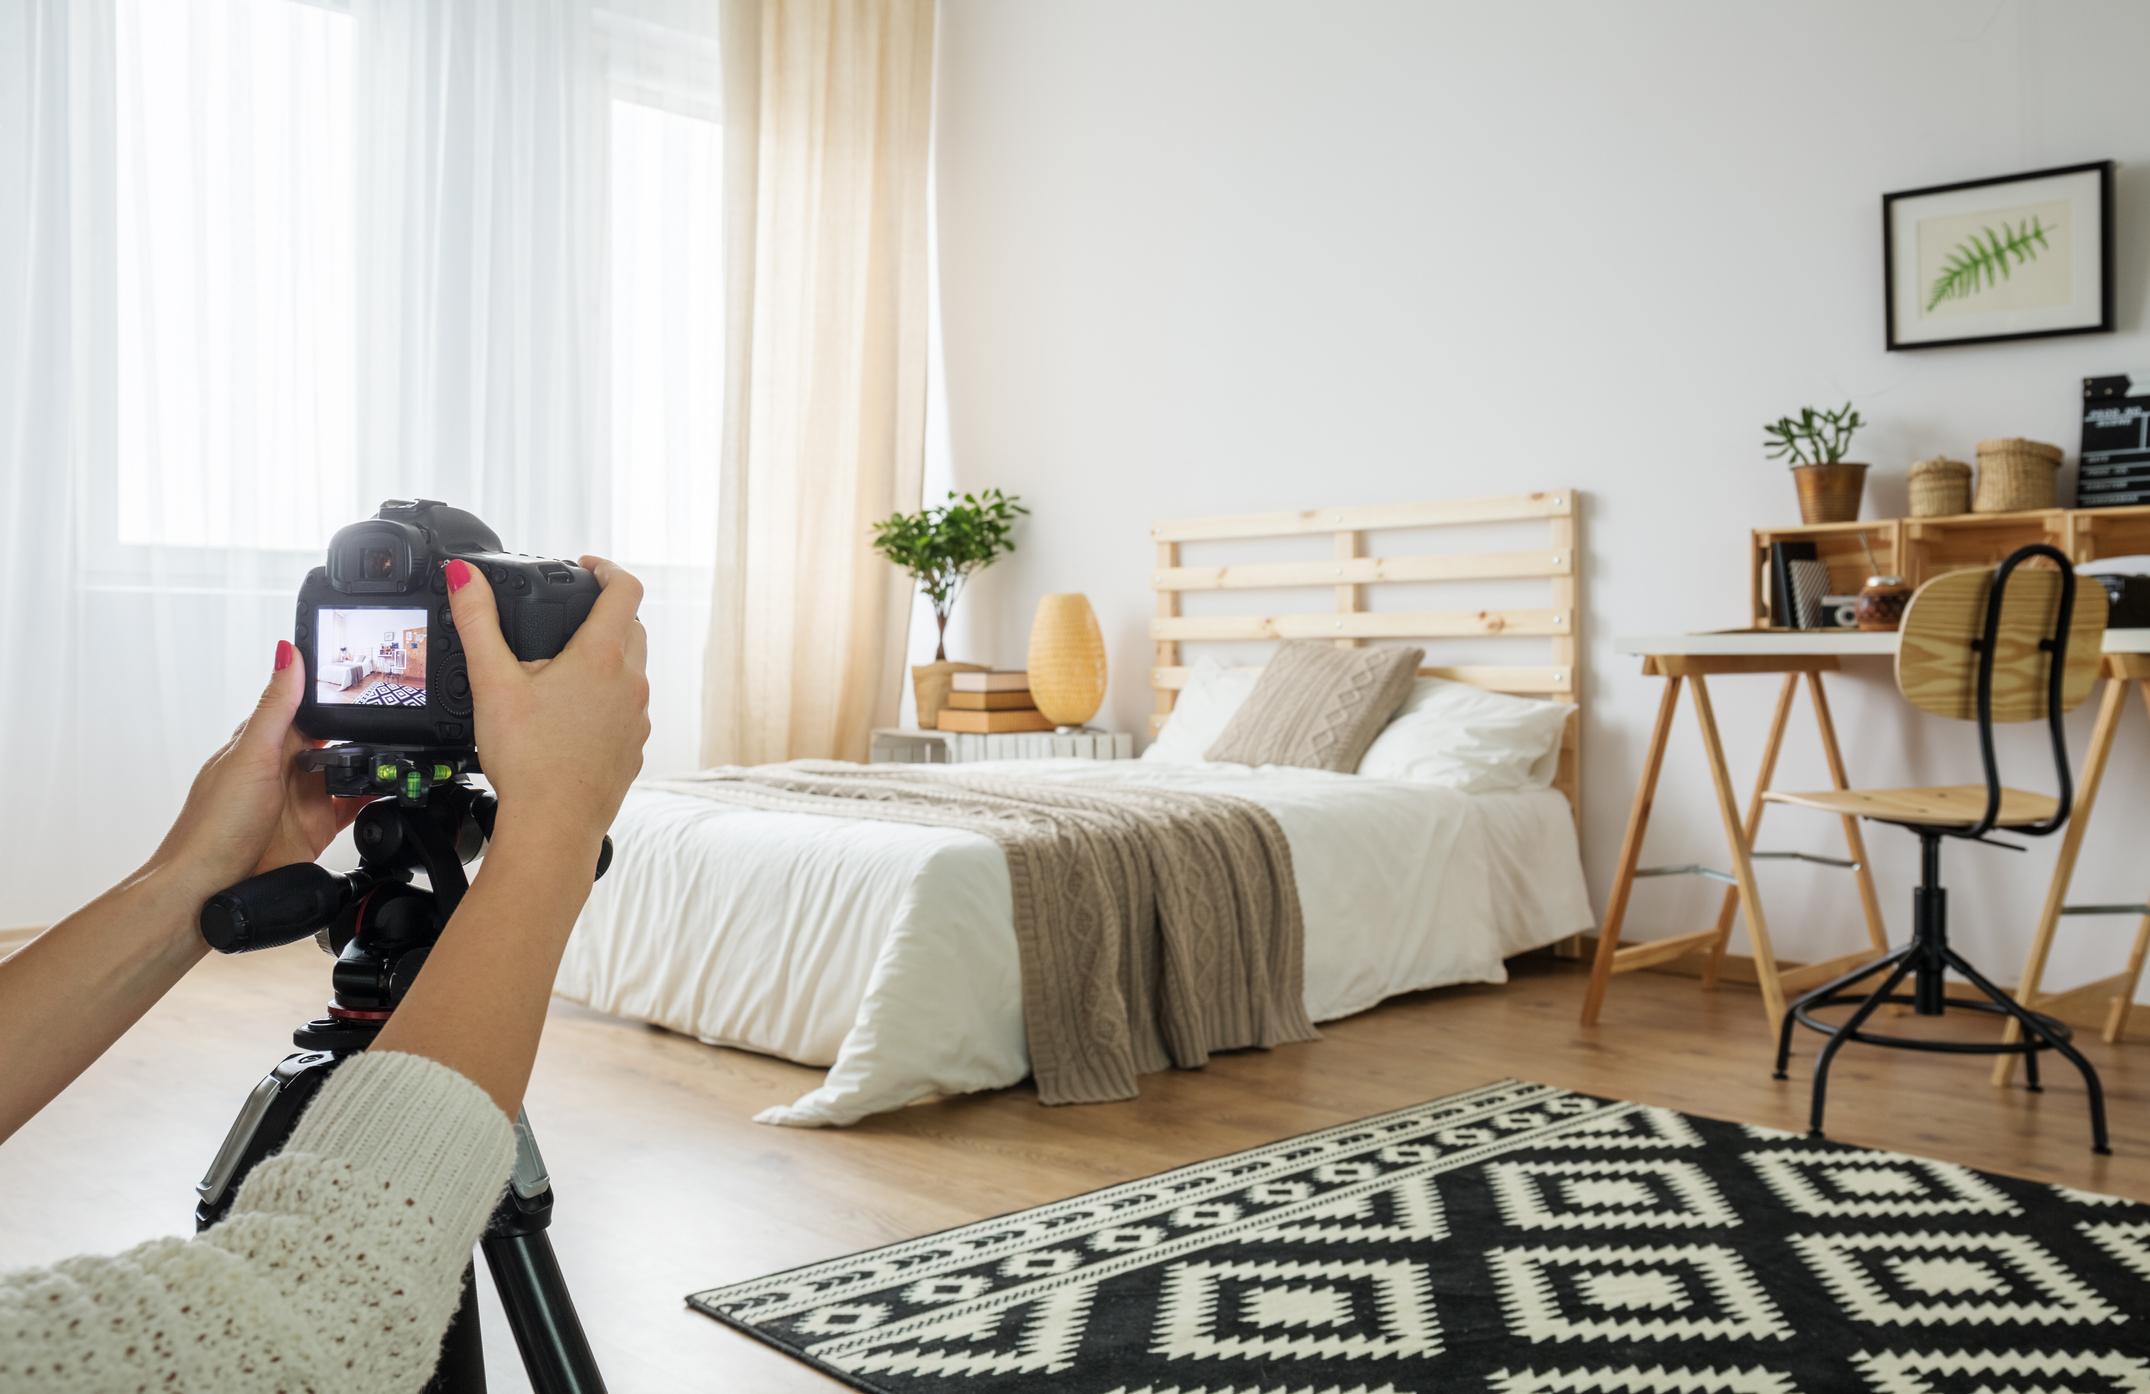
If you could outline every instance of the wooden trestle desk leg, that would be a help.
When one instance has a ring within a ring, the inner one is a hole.
[[[1841,819],[1849,857],[1856,863],[1855,877],[1869,931],[1871,948],[1876,955],[1889,952],[1889,941],[1860,826],[1860,819],[1848,814]],[[1838,743],[1820,671],[1809,671],[1806,676],[1827,763],[1836,790],[1850,788]],[[1824,964],[1810,965],[1809,972],[1820,970],[1812,985],[1832,981],[1864,955],[1853,955]]]
[[[1710,700],[1706,679],[1698,673],[1690,676],[1693,700],[1733,864],[1733,873],[1752,944],[1757,981],[1763,997],[1770,1041],[1774,1045],[1785,1002],[1754,874],[1751,851],[1744,829]]]
[[[2116,1044],[2122,1040],[2150,950],[2150,916],[2145,916],[2140,921],[2128,964],[2122,975],[2109,1009],[2102,1036],[2104,1042]],[[2115,660],[2116,666],[2136,679],[2134,684],[2142,697],[2146,711],[2150,713],[2150,679],[2143,676],[2150,668],[2150,661],[2137,654]]]
[[[1769,789],[1797,690],[1798,673],[1785,674],[1744,824],[1745,837],[1750,850],[1755,843],[1766,804],[1763,795]],[[1714,932],[1716,938],[1710,949],[1702,977],[1702,985],[1706,990],[1716,988],[1739,899],[1739,887],[1726,887]]]
[[[1857,817],[1846,816],[1841,820],[1848,854],[1854,870],[1872,948],[1779,973],[1780,987],[1787,996],[1831,980],[1854,966],[1888,950],[1886,931]],[[1770,787],[1800,675],[1796,672],[1786,674],[1743,829],[1750,849],[1756,844],[1767,791]],[[1841,790],[1849,786],[1820,672],[1811,670],[1805,673],[1821,743],[1835,788]],[[1717,938],[1704,973],[1704,987],[1715,987],[1740,898],[1737,886],[1726,888],[1716,929]]]
[[[1600,934],[1580,1021],[1586,1027],[1596,1022],[1614,966],[1621,929],[1633,884],[1682,684],[1681,676],[1666,676],[1665,688],[1626,830],[1616,876]]]
[[[2150,956],[2150,916],[2145,916],[2139,923],[2137,936],[2127,966],[2122,975],[2124,983],[2112,999],[2101,1037],[2105,1042],[2116,1044],[2122,1040],[2145,965],[2146,956]],[[2150,691],[2146,691],[2146,701],[2150,701]]]
[[[2078,854],[2101,787],[2103,775],[2131,684],[2117,675],[2108,676],[2076,795],[2025,967],[2015,995],[2024,1006],[2036,1010],[2041,997],[2042,976],[2065,904]],[[1997,1087],[2006,1087],[2013,1078],[2017,1056],[2000,1054],[1993,1065],[1992,1082]],[[2004,1028],[2004,1043],[2014,1044],[2021,1039],[2021,1027],[2011,1018]],[[2144,934],[2140,931],[2130,973],[2139,973]],[[2145,704],[2150,704],[2150,683],[2144,683]],[[2144,921],[2145,930],[2150,930],[2150,920]],[[2132,978],[2127,996],[2132,997]]]

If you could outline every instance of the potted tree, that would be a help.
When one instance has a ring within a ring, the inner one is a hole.
[[[984,665],[948,661],[944,640],[949,616],[969,577],[1015,549],[1010,539],[1017,517],[1028,513],[1016,497],[1006,496],[996,488],[973,494],[948,494],[949,503],[909,514],[899,513],[873,525],[875,550],[908,573],[932,604],[938,629],[935,662],[912,667],[920,726],[931,730],[947,698],[954,672],[983,670]]]
[[[1848,401],[1842,409],[1824,412],[1805,406],[1797,418],[1786,416],[1764,427],[1769,459],[1790,457],[1804,522],[1808,524],[1856,521],[1859,515],[1867,464],[1844,462],[1843,456],[1855,431],[1866,424]]]

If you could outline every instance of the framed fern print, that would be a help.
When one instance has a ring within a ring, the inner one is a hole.
[[[1885,292],[1888,350],[1911,349],[2113,331],[2113,161],[2102,162],[1887,194],[1883,198]]]

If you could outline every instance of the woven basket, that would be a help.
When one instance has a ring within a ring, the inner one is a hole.
[[[1909,470],[1909,511],[1911,517],[1931,517],[1957,515],[1971,511],[1971,465],[1944,457],[1935,457],[1917,462]]]
[[[2002,513],[2051,508],[2055,506],[2057,473],[2063,453],[2059,447],[2022,438],[1982,440],[1978,446],[1978,480],[1973,512]]]

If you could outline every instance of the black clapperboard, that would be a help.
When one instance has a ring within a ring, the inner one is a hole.
[[[2150,504],[2150,373],[2086,378],[2077,490],[2078,508],[2111,507]]]

